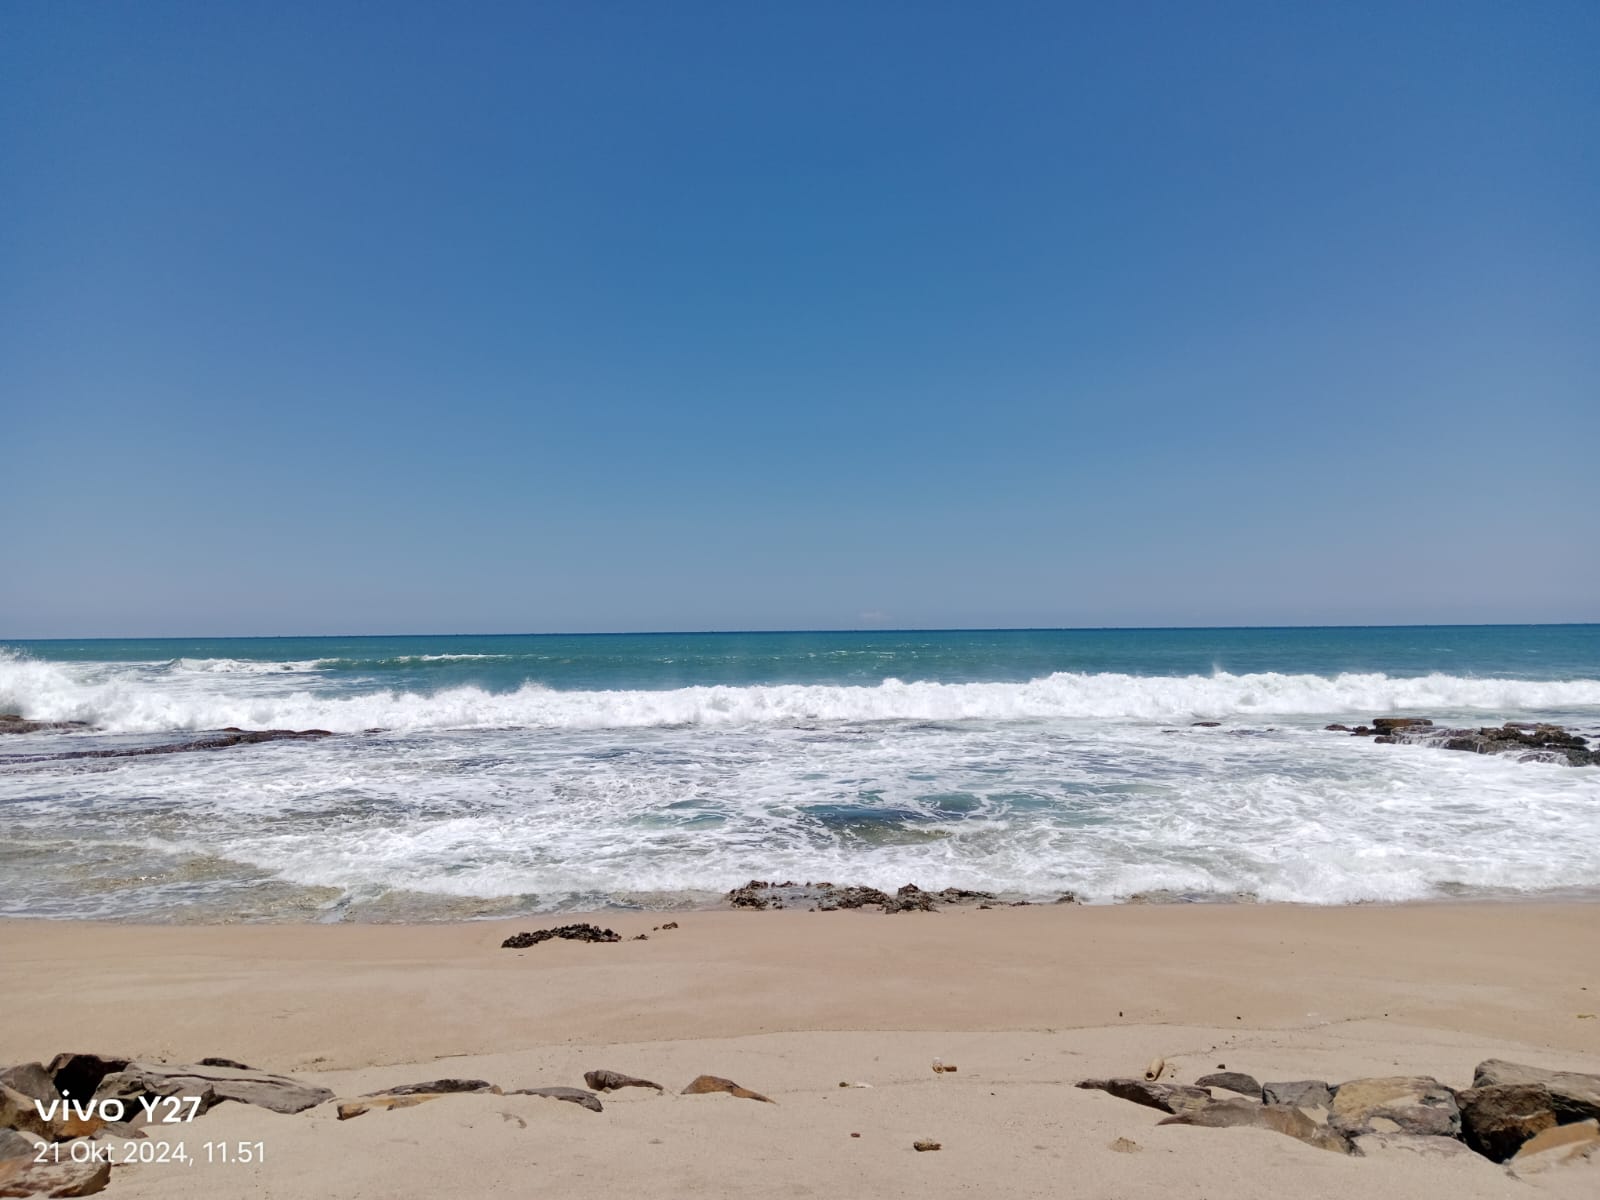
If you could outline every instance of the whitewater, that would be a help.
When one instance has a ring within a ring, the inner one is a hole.
[[[1325,903],[1585,891],[1600,882],[1600,771],[1369,742],[1322,728],[1400,713],[1465,725],[1551,719],[1589,736],[1600,732],[1600,630],[1575,626],[1426,631],[1039,631],[933,634],[656,635],[627,638],[217,640],[213,642],[13,643],[0,650],[0,711],[86,728],[7,736],[0,744],[0,797],[10,836],[0,847],[0,915],[243,920],[425,919],[618,905],[670,908],[701,904],[753,876],[979,888],[1017,899],[1049,899],[1067,890],[1108,902],[1142,894]],[[223,727],[325,729],[340,736],[313,742],[89,761],[52,758],[65,749],[150,747]]]

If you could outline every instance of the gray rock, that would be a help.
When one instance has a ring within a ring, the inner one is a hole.
[[[6,1086],[23,1095],[49,1104],[61,1098],[51,1075],[41,1063],[25,1063],[0,1071],[0,1085]]]
[[[1454,1091],[1431,1077],[1402,1077],[1359,1078],[1340,1084],[1334,1091],[1329,1123],[1337,1131],[1352,1136],[1375,1132],[1400,1132],[1417,1135],[1454,1137],[1460,1134],[1461,1118]]]
[[[1159,1121],[1160,1125],[1187,1125],[1210,1128],[1248,1127],[1265,1129],[1287,1135],[1319,1148],[1348,1154],[1353,1152],[1349,1139],[1342,1134],[1316,1123],[1302,1111],[1292,1107],[1265,1105],[1241,1098],[1233,1097],[1198,1105]]]
[[[1462,1141],[1450,1137],[1431,1135],[1419,1135],[1392,1132],[1363,1134],[1351,1139],[1356,1153],[1369,1156],[1378,1156],[1389,1153],[1415,1154],[1430,1158],[1475,1158],[1473,1151]]]
[[[1315,1080],[1264,1083],[1262,1089],[1263,1102],[1268,1103],[1304,1109],[1330,1109],[1332,1104],[1332,1090],[1326,1082]]]
[[[546,1097],[575,1103],[595,1112],[603,1112],[603,1106],[599,1098],[594,1093],[578,1088],[555,1086],[538,1088],[518,1089],[508,1094],[517,1095],[530,1095]]]
[[[31,1158],[35,1156],[42,1139],[30,1136],[20,1131],[12,1129],[0,1129],[0,1161],[13,1158]]]
[[[1260,1100],[1263,1093],[1262,1085],[1250,1075],[1232,1071],[1223,1071],[1205,1075],[1195,1081],[1195,1086],[1203,1088],[1218,1088]]]
[[[1130,1078],[1112,1078],[1108,1079],[1085,1079],[1075,1085],[1081,1089],[1102,1091],[1122,1099],[1170,1113],[1180,1113],[1211,1103],[1212,1098],[1209,1092],[1200,1087],[1156,1082]]]
[[[657,1083],[619,1072],[603,1069],[596,1069],[586,1073],[584,1078],[589,1087],[598,1093],[629,1087],[653,1088],[659,1092],[664,1092],[664,1088]]]
[[[387,1088],[367,1095],[372,1096],[399,1096],[421,1094],[486,1093],[500,1093],[500,1089],[487,1081],[475,1079],[446,1078]]]
[[[200,1113],[221,1100],[244,1103],[287,1114],[299,1112],[325,1102],[334,1096],[329,1089],[307,1085],[291,1078],[260,1072],[187,1064],[178,1065],[131,1062],[122,1070],[107,1076],[95,1091],[96,1098],[151,1096],[197,1096],[201,1098]]]

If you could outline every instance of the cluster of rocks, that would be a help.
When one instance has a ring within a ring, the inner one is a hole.
[[[519,932],[502,941],[502,949],[524,949],[555,938],[593,943],[613,943],[621,941],[621,936],[611,929],[604,929],[589,923],[579,923],[532,931]]]
[[[791,880],[779,882],[754,879],[727,893],[725,899],[734,908],[758,910],[796,908],[808,908],[813,911],[830,911],[876,907],[887,913],[907,911],[934,911],[936,899],[944,898],[944,893],[927,893],[914,884],[907,884],[892,895],[878,888],[858,885],[836,885],[830,882],[802,883]],[[952,903],[962,894],[982,901],[995,898],[987,893],[962,893],[957,889],[948,889]]]
[[[573,1103],[597,1113],[605,1110],[598,1094],[630,1087],[654,1089],[660,1095],[666,1091],[660,1084],[610,1069],[595,1069],[587,1072],[584,1077],[587,1087],[553,1086],[506,1089],[483,1080],[469,1079],[446,1079],[392,1088],[340,1103],[336,1111],[340,1120],[351,1119],[371,1111],[411,1107],[447,1095],[467,1093],[483,1093],[497,1095],[532,1095]],[[769,1098],[720,1076],[699,1075],[680,1091],[684,1095],[721,1093],[767,1103],[776,1103]]]
[[[1479,1154],[1522,1175],[1554,1164],[1600,1155],[1600,1075],[1549,1070],[1491,1059],[1477,1066],[1471,1088],[1456,1090],[1427,1075],[1365,1078],[1335,1084],[1314,1080],[1260,1083],[1245,1073],[1225,1070],[1199,1078],[1190,1086],[1154,1078],[1084,1079],[1076,1084],[1172,1114],[1159,1123],[1211,1127],[1255,1127],[1282,1133],[1323,1149],[1357,1155],[1384,1149],[1404,1149],[1431,1155]],[[1213,1089],[1234,1094],[1217,1098]]]
[[[871,886],[857,885],[837,885],[830,882],[812,882],[752,880],[726,894],[725,899],[734,908],[760,910],[791,908],[822,912],[850,909],[877,908],[886,913],[937,911],[942,906],[973,906],[986,909],[1001,904],[1009,906],[1028,906],[1028,901],[1000,902],[994,893],[950,887],[935,891],[925,890],[910,882],[892,894]],[[1077,896],[1066,892],[1056,903],[1076,903]]]
[[[25,1063],[0,1070],[0,1197],[88,1196],[106,1188],[115,1164],[123,1159],[115,1149],[201,1116],[223,1102],[248,1104],[286,1115],[303,1112],[335,1100],[333,1091],[222,1058],[207,1058],[193,1064],[171,1064],[83,1053],[63,1053],[46,1063]],[[337,1102],[337,1118],[346,1121],[370,1112],[410,1107],[446,1096],[471,1093],[538,1096],[573,1103],[597,1113],[604,1110],[598,1094],[633,1087],[665,1091],[658,1083],[609,1069],[595,1069],[585,1074],[585,1087],[547,1086],[507,1089],[482,1079],[447,1078],[402,1085]],[[722,1094],[773,1104],[772,1099],[721,1076],[699,1075],[682,1088],[683,1095]],[[107,1113],[119,1113],[123,1119],[107,1120]]]
[[[89,759],[137,757],[223,749],[235,746],[277,741],[310,741],[336,736],[330,731],[320,729],[298,730],[279,729],[265,730],[244,730],[233,726],[184,741],[147,746],[102,748],[20,756],[6,756],[5,762],[44,762]],[[11,728],[9,732],[28,732],[40,728],[86,728],[79,723],[54,723],[20,722],[29,729]],[[10,718],[0,716],[0,731]]]
[[[1564,763],[1575,766],[1600,765],[1600,752],[1588,748],[1588,739],[1555,724],[1508,721],[1501,725],[1472,728],[1437,727],[1429,717],[1379,717],[1366,724],[1351,727],[1335,723],[1324,727],[1327,731],[1348,733],[1358,737],[1371,737],[1376,744],[1415,744],[1483,754],[1515,754],[1519,761]]]
[[[209,1058],[195,1064],[167,1064],[82,1053],[63,1053],[47,1063],[25,1063],[0,1071],[0,1196],[82,1196],[101,1191],[109,1182],[113,1160],[109,1147],[148,1137],[149,1128],[173,1121],[194,1119],[222,1102],[245,1103],[289,1115],[331,1100],[333,1092],[225,1059]],[[40,1144],[54,1147],[41,1162]],[[107,1113],[120,1113],[121,1120],[107,1120]]]
[[[22,715],[14,713],[0,713],[0,734],[12,733],[21,734],[45,731],[78,731],[90,729],[89,723],[77,721],[38,721],[26,719]]]

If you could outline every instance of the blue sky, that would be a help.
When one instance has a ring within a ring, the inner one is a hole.
[[[0,636],[920,626],[1359,623],[1600,620],[1600,152],[1600,4],[1172,4],[176,4],[9,3],[0,16],[0,429],[6,473]]]

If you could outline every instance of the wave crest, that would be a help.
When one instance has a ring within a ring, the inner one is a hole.
[[[1171,677],[1060,672],[1025,682],[956,683],[885,681],[876,685],[796,685],[698,686],[672,690],[556,691],[531,682],[506,693],[466,685],[428,693],[411,691],[339,692],[327,686],[262,694],[260,675],[315,671],[307,664],[254,664],[271,670],[238,673],[225,669],[186,670],[182,677],[127,674],[99,679],[81,667],[0,653],[0,708],[39,720],[83,720],[110,732],[140,733],[228,726],[318,728],[349,732],[377,726],[400,729],[507,727],[585,729],[908,720],[967,720],[1110,719],[1164,721],[1205,718],[1370,715],[1386,713],[1479,712],[1502,714],[1600,707],[1600,680],[1551,681],[1474,678],[1437,674],[1411,678],[1349,673],[1332,676],[1269,673]]]

